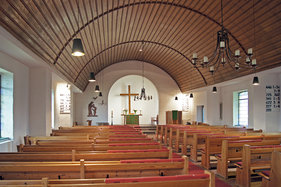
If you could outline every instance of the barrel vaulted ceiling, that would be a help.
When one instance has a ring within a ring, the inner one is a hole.
[[[236,72],[229,66],[220,67],[213,78],[208,69],[202,68],[194,68],[191,63],[192,52],[197,52],[201,59],[204,55],[211,56],[215,48],[216,42],[216,34],[220,27],[220,0],[1,0],[0,9],[0,24],[47,63],[51,65],[83,91],[87,86],[90,72],[98,73],[103,69],[113,64],[129,60],[140,60],[154,65],[166,71],[177,83],[183,92],[196,88],[202,87],[253,73],[251,69],[245,67]],[[273,68],[281,65],[281,0],[224,0],[224,25],[230,34],[230,45],[232,50],[239,49],[243,55],[248,48],[252,47],[258,64],[257,71]],[[81,38],[84,46],[85,56],[81,57],[75,57],[71,56],[72,40],[77,37]],[[138,52],[143,44],[143,52]],[[255,16],[255,25],[253,21]]]

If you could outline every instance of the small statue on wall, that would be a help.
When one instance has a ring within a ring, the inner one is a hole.
[[[94,103],[95,102],[91,101],[88,106],[88,117],[97,117],[96,112],[97,112],[97,108]]]

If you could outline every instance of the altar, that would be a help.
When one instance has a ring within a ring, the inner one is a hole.
[[[123,117],[124,115],[124,125],[139,125],[139,116],[141,116],[141,114],[122,114]]]

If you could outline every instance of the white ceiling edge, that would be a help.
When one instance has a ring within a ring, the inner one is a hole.
[[[252,82],[254,76],[262,77],[267,75],[270,74],[280,74],[281,72],[281,67],[278,67],[270,69],[255,73],[247,75],[237,78],[230,80],[215,84],[210,85],[200,88],[195,89],[185,92],[183,92],[187,94],[193,92],[197,92],[209,90],[214,86],[219,87],[223,87],[232,85],[243,82]]]
[[[11,34],[4,28],[0,25],[0,39],[1,43],[0,47],[0,51],[15,59],[21,63],[31,68],[34,67],[43,67],[48,69],[53,73],[51,74],[56,74],[56,76],[60,77],[61,81],[67,82],[67,83],[71,85],[74,92],[81,93],[82,91],[77,87],[73,84],[69,82],[67,78],[63,75],[50,64],[44,61],[32,51],[23,44]]]

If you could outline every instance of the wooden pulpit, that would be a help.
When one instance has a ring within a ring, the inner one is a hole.
[[[182,111],[172,110],[174,111],[166,111],[166,124],[182,124]]]

